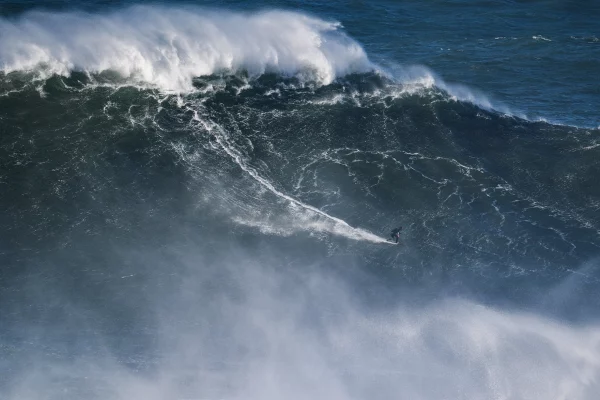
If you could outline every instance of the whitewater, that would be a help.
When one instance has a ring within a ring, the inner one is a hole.
[[[168,91],[186,92],[192,89],[192,78],[221,72],[234,73],[243,72],[253,76],[271,72],[292,76],[305,74],[308,79],[327,84],[348,73],[368,71],[371,66],[362,48],[339,30],[341,25],[294,12],[270,11],[249,15],[191,8],[148,7],[136,6],[122,11],[99,15],[80,13],[30,13],[16,21],[3,20],[0,24],[0,62],[4,73],[41,69],[47,74],[67,75],[73,70],[94,74],[110,71],[116,72],[123,78],[141,82]]]

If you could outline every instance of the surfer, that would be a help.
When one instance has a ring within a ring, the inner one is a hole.
[[[391,232],[392,241],[393,240],[396,242],[394,243],[398,243],[400,236],[400,232],[402,229],[402,227],[397,227],[399,228],[394,228]]]

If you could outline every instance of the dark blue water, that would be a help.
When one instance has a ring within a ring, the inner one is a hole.
[[[600,7],[582,2],[447,2],[213,2],[140,5],[120,2],[25,2],[0,2],[0,397],[11,399],[182,399],[235,398],[594,399],[600,388],[599,348],[600,162],[600,83],[594,78],[600,70]],[[390,229],[403,226],[400,244],[388,242]]]

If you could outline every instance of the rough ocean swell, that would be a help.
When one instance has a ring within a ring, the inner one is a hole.
[[[105,12],[33,11],[0,19],[0,264],[0,397],[11,399],[226,399],[365,398],[390,399],[594,399],[600,388],[600,268],[600,130],[532,119],[466,85],[448,83],[427,67],[371,61],[362,46],[336,21],[292,11],[243,12],[155,5],[126,7]],[[389,231],[399,224],[404,228],[399,246],[388,241]]]

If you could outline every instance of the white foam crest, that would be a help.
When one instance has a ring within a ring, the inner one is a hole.
[[[94,74],[112,70],[127,79],[143,83],[167,91],[189,91],[192,87],[192,78],[225,71],[234,73],[244,71],[252,76],[273,72],[328,84],[337,77],[350,73],[369,71],[372,66],[360,45],[341,32],[339,23],[326,21],[299,13],[283,11],[269,11],[250,14],[218,11],[187,7],[136,6],[105,14],[90,14],[77,12],[61,13],[40,12],[28,13],[16,20],[0,19],[0,69],[6,73],[43,68],[49,74],[67,75],[74,69]]]
[[[428,89],[436,87],[448,93],[452,100],[471,103],[483,109],[496,111],[511,116],[517,116],[527,118],[521,114],[516,113],[504,105],[492,100],[482,92],[462,84],[448,83],[430,69],[424,66],[415,65],[413,66],[396,66],[389,68],[386,73],[403,85],[402,89],[397,96],[412,94],[421,90]]]

